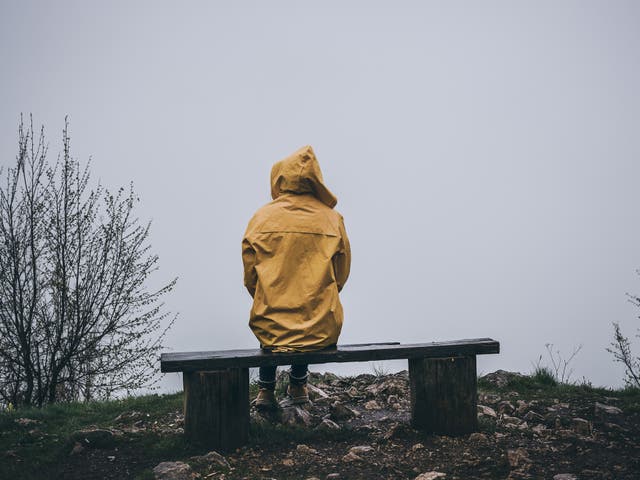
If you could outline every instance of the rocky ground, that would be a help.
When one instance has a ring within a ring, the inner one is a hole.
[[[161,438],[182,437],[182,416],[178,410],[150,422],[143,412],[127,411],[115,418],[111,427],[80,430],[71,436],[69,451],[57,476],[64,479],[145,478],[163,480],[202,479],[409,479],[413,480],[446,479],[640,479],[640,395],[578,387],[539,387],[525,377],[505,372],[489,374],[480,381],[478,413],[481,431],[461,437],[426,435],[409,427],[409,395],[407,371],[390,375],[362,375],[352,378],[340,378],[331,374],[313,375],[311,389],[312,405],[305,409],[286,405],[276,413],[265,415],[252,409],[252,439],[250,445],[224,456],[216,452],[177,452],[161,461],[146,458],[144,448],[135,441],[141,433],[154,432]]]

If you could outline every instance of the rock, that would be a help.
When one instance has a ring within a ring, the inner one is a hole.
[[[191,468],[188,464],[181,462],[162,462],[152,469],[156,480],[192,480],[192,472]]]
[[[562,474],[558,474],[554,475],[553,480],[577,480],[578,477],[574,474],[568,473],[564,473]]]
[[[199,456],[194,456],[189,459],[197,463],[215,464],[221,467],[230,468],[229,464],[225,457],[215,451],[211,451],[206,454]]]
[[[356,387],[352,386],[350,388],[346,390],[346,394],[352,398],[360,398],[363,396],[362,394]]]
[[[115,461],[116,457],[114,456],[107,456],[107,459],[112,462]]]
[[[114,420],[115,423],[131,423],[142,420],[148,416],[141,412],[137,411],[131,411],[127,412],[124,412],[117,416]]]
[[[416,452],[425,448],[425,446],[421,443],[416,443],[418,444],[414,444],[411,448],[411,451],[415,453]]]
[[[613,406],[608,405],[597,402],[595,402],[595,411],[596,415],[600,414],[613,415],[619,415],[623,413],[623,412],[620,408]]]
[[[411,434],[411,430],[409,426],[403,423],[397,424],[387,429],[383,436],[383,440],[389,440],[393,438],[401,438]]]
[[[484,434],[479,432],[474,432],[469,435],[469,440],[473,442],[484,443],[488,441],[488,437]]]
[[[581,435],[587,436],[591,434],[591,426],[590,422],[584,419],[580,418],[572,418],[572,424],[573,430],[577,433]]]
[[[294,460],[289,458],[287,458],[282,460],[282,465],[286,466],[287,467],[293,467],[295,464]]]
[[[314,400],[321,398],[328,398],[329,396],[325,391],[314,385],[308,382],[307,386],[309,394],[311,399]]]
[[[606,430],[612,430],[618,432],[624,432],[628,430],[618,424],[610,423],[604,423],[603,426]]]
[[[540,423],[544,421],[545,419],[543,416],[533,411],[529,411],[523,416],[524,420],[531,422],[536,422]]]
[[[327,418],[326,418],[322,420],[322,421],[316,428],[316,430],[321,431],[331,431],[340,430],[341,427],[338,424]]]
[[[73,455],[78,454],[84,451],[85,449],[80,442],[75,442],[74,447],[73,447],[71,452],[70,455]]]
[[[29,418],[23,417],[14,420],[14,422],[22,426],[29,426],[41,424],[41,421]]]
[[[394,395],[389,395],[387,398],[387,404],[392,405],[399,403],[399,399],[397,395],[393,394]]]
[[[517,405],[516,409],[517,413],[522,414],[526,411],[529,406],[530,405],[526,402],[522,400],[517,400]]]
[[[434,480],[439,478],[443,478],[447,475],[445,473],[433,471],[429,471],[431,472],[426,472],[421,474],[416,477],[415,476],[415,480]]]
[[[350,451],[350,452],[343,456],[341,460],[344,462],[348,463],[357,461],[361,461],[363,460],[361,457],[354,453]]]
[[[505,387],[512,381],[523,377],[523,375],[517,372],[510,372],[503,370],[497,370],[496,372],[490,373],[480,378],[488,383],[501,388]]]
[[[561,429],[559,431],[558,429],[556,433],[560,438],[565,439],[571,439],[575,438],[576,434],[573,430]]]
[[[390,378],[378,384],[372,384],[365,388],[366,392],[375,397],[379,396],[383,391],[389,395],[402,395],[405,389],[396,379]]]
[[[533,427],[530,429],[534,432],[539,435],[540,435],[544,434],[548,432],[548,430],[545,426],[541,424],[538,424]]]
[[[304,480],[321,480],[317,477],[309,477]]]
[[[9,458],[11,458],[15,460],[17,462],[22,462],[23,459],[17,454],[15,450],[6,450],[3,455]]]
[[[479,394],[478,400],[483,403],[497,404],[501,401],[501,397],[499,395],[490,393],[486,393],[482,394],[483,393]]]
[[[89,430],[80,430],[73,433],[70,435],[71,440],[81,443],[85,447],[92,448],[105,449],[112,448],[115,444],[115,439],[113,434],[110,430],[100,429],[91,429]]]
[[[498,412],[500,413],[507,414],[511,414],[515,412],[515,408],[511,402],[506,400],[502,401],[498,404]]]
[[[493,408],[483,405],[477,405],[477,409],[479,417],[480,416],[486,416],[494,418],[497,418],[497,414],[495,410]]]
[[[505,415],[502,417],[502,421],[505,425],[506,424],[518,425],[523,422],[519,418],[511,416]]]
[[[318,451],[304,444],[300,444],[296,446],[296,451],[298,454],[307,455],[314,455],[318,453]]]
[[[331,473],[327,475],[326,479],[329,480],[333,480],[341,478],[339,473]]]
[[[381,408],[379,404],[378,404],[376,400],[370,400],[364,404],[364,408],[367,410],[378,410]]]
[[[342,421],[350,419],[355,416],[352,410],[348,408],[339,402],[336,402],[331,405],[330,414],[331,418],[335,421]]]
[[[360,446],[356,446],[352,447],[349,449],[349,453],[353,453],[357,455],[367,453],[375,450],[374,449],[374,448],[370,446],[366,445],[362,445]]]
[[[531,462],[530,457],[529,459],[528,452],[523,448],[519,448],[515,449],[507,450],[507,456],[509,464],[512,468],[518,468],[522,466]]]
[[[282,423],[292,426],[310,426],[312,422],[312,418],[310,414],[305,410],[297,406],[290,406],[282,409],[281,414]]]

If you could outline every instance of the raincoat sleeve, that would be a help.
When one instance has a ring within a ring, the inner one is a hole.
[[[343,219],[341,217],[339,226],[341,239],[338,252],[333,256],[332,260],[338,291],[341,291],[349,276],[351,260],[351,255],[350,244],[346,232]]]
[[[254,297],[257,283],[257,274],[255,266],[256,258],[256,254],[254,249],[248,239],[245,237],[242,242],[242,257],[244,268],[244,284],[252,297]]]

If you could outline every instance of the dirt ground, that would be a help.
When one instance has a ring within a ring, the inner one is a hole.
[[[640,397],[588,388],[529,388],[497,387],[502,381],[483,380],[479,395],[479,432],[457,437],[426,435],[411,428],[407,371],[391,375],[363,375],[353,378],[340,378],[330,374],[314,375],[312,393],[313,404],[305,410],[289,405],[272,414],[262,414],[252,409],[252,437],[248,446],[223,455],[201,451],[176,451],[175,455],[163,459],[148,455],[136,438],[152,429],[161,433],[163,438],[182,435],[182,413],[175,412],[148,426],[131,411],[129,423],[126,414],[112,429],[118,440],[112,448],[93,448],[75,443],[76,452],[69,455],[57,476],[61,479],[188,478],[217,479],[436,479],[580,479],[640,479]],[[169,473],[151,470],[161,462],[177,462],[164,464]]]

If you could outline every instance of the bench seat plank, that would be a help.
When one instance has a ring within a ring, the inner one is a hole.
[[[230,368],[242,368],[266,366],[287,365],[294,363],[312,364],[371,361],[419,358],[432,358],[499,353],[499,342],[489,338],[450,341],[413,344],[386,343],[378,344],[339,345],[335,348],[311,352],[268,352],[257,349],[198,352],[185,352],[165,353],[161,354],[161,372],[186,372],[203,371]]]

